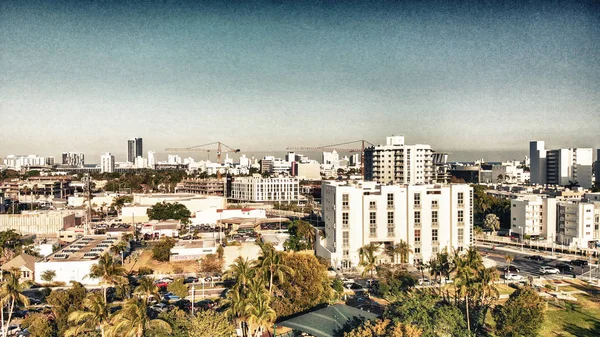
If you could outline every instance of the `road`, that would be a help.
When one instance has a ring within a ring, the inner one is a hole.
[[[526,252],[519,252],[513,249],[507,250],[503,250],[499,247],[493,249],[489,246],[478,246],[478,250],[483,254],[487,254],[487,258],[496,262],[498,268],[503,275],[503,268],[508,265],[505,258],[507,254],[514,257],[514,259],[510,264],[520,269],[518,274],[522,275],[526,280],[529,275],[536,277],[544,276],[547,279],[559,279],[565,276],[581,275],[585,272],[586,279],[589,275],[590,266],[585,267],[573,266],[573,271],[555,275],[550,274],[544,275],[539,272],[540,266],[556,266],[557,263],[570,261],[572,257],[560,257],[542,253],[537,254],[544,257],[544,260],[540,261],[526,259],[527,256],[535,255],[534,253],[525,251]],[[592,277],[599,278],[598,268],[593,267]]]

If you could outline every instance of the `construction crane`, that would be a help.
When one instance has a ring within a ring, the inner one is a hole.
[[[309,151],[330,151],[355,152],[361,152],[361,173],[364,178],[364,150],[367,145],[372,146],[375,145],[365,140],[355,140],[355,141],[323,146],[290,146],[286,148],[286,150]],[[360,143],[362,147],[358,148],[347,148],[343,146],[355,143]]]
[[[168,152],[210,152],[216,150],[213,148],[206,148],[211,146],[216,145],[217,161],[218,164],[222,164],[222,153],[236,153],[240,152],[240,149],[235,149],[230,147],[223,143],[218,141],[218,142],[209,143],[190,147],[180,148],[166,148],[165,151]],[[220,181],[221,177],[220,170],[217,170],[217,177]]]

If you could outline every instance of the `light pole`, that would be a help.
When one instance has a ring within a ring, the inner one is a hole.
[[[521,243],[521,251],[525,250],[524,249],[524,242],[523,227],[520,227],[521,233],[521,239],[520,237]]]

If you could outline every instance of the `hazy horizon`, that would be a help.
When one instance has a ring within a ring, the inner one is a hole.
[[[590,0],[533,2],[407,1],[304,1],[300,2],[266,1],[231,2],[209,1],[4,1],[0,2],[0,158],[10,154],[32,154],[60,156],[62,152],[83,152],[90,163],[99,162],[100,153],[112,152],[120,162],[125,158],[127,138],[143,137],[145,149],[162,153],[166,147],[185,147],[221,141],[246,153],[284,151],[287,146],[317,146],[365,139],[381,145],[389,135],[403,134],[407,144],[429,144],[436,150],[450,152],[452,161],[523,159],[530,140],[545,140],[548,148],[600,147],[600,2]]]

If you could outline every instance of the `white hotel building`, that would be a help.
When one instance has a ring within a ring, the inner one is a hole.
[[[372,243],[381,245],[380,260],[390,259],[383,253],[384,247],[404,241],[408,242],[413,252],[409,256],[409,263],[427,262],[438,252],[445,248],[449,250],[462,250],[471,245],[473,222],[473,190],[468,184],[435,185],[382,185],[376,182],[348,182],[326,181],[322,183],[322,210],[325,227],[326,238],[321,240],[317,247],[317,254],[330,261],[333,266],[347,268],[357,266],[360,260],[358,251],[362,246]]]

